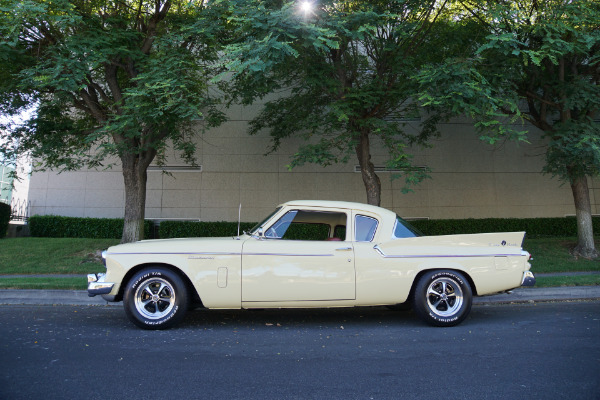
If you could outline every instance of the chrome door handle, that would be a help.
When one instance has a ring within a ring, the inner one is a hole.
[[[352,249],[352,247],[346,247],[342,248],[337,248],[336,251],[351,251]]]

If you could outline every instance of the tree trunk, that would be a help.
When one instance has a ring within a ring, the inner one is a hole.
[[[125,202],[124,225],[121,243],[127,243],[142,240],[144,236],[145,202],[146,198],[147,168],[149,163],[143,162],[141,158],[134,154],[121,155],[125,190]]]
[[[374,164],[371,162],[369,134],[366,132],[362,132],[360,138],[359,142],[356,146],[356,152],[361,170],[362,178],[365,186],[367,197],[367,203],[371,205],[380,206],[381,202],[381,183],[379,178],[375,172]]]
[[[571,176],[570,183],[573,195],[576,211],[577,227],[578,241],[576,246],[573,250],[573,255],[577,257],[581,257],[589,259],[594,259],[600,256],[595,247],[592,222],[592,217],[587,176],[573,178]]]

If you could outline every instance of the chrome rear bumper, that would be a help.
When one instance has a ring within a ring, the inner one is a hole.
[[[523,275],[521,286],[530,287],[534,286],[536,282],[536,280],[532,272],[530,271],[525,271]]]

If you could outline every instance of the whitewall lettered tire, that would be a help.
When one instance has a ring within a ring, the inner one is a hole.
[[[126,314],[131,321],[138,326],[145,329],[164,329],[174,325],[182,320],[189,306],[189,295],[185,284],[178,274],[166,268],[160,267],[149,267],[140,271],[130,279],[125,288],[123,301]]]
[[[462,274],[456,271],[448,270],[435,270],[426,272],[419,280],[415,288],[413,298],[413,307],[416,313],[419,317],[430,325],[443,327],[454,326],[461,322],[466,318],[470,311],[472,303],[472,290],[469,283]]]

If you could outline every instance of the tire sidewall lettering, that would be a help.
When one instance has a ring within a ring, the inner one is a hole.
[[[132,289],[136,289],[139,285],[141,283],[151,277],[162,276],[162,273],[160,272],[150,272],[145,274],[144,274],[137,279],[133,283],[131,286]]]
[[[459,319],[459,317],[462,312],[462,311],[458,313],[457,314],[457,315],[450,318],[443,318],[438,316],[432,312],[429,312],[429,316],[433,319],[440,322],[453,322]]]
[[[448,277],[456,280],[460,285],[464,285],[464,283],[462,279],[458,276],[452,273],[448,272],[438,272],[431,277],[430,281],[432,281],[440,277]]]
[[[160,267],[150,267],[140,271],[132,277],[126,287],[124,295],[124,306],[127,316],[133,323],[139,327],[147,329],[164,329],[178,323],[185,315],[189,305],[189,299],[185,283],[178,273],[169,269]],[[173,292],[174,301],[168,314],[163,314],[161,319],[153,319],[143,314],[137,309],[136,300],[136,296],[139,296],[138,291],[145,285],[153,284],[156,281],[168,282]]]
[[[431,325],[441,327],[448,327],[457,325],[467,317],[470,311],[472,295],[470,283],[464,277],[462,272],[450,270],[443,270],[442,269],[432,271],[421,277],[417,283],[417,287],[413,295],[413,309],[420,318],[425,322]],[[432,307],[428,300],[428,290],[433,284],[443,280],[449,285],[454,285],[462,291],[464,300],[462,306],[458,309],[454,310],[453,314],[439,315]]]
[[[178,310],[179,306],[176,305],[170,313],[166,317],[162,319],[157,321],[153,321],[145,319],[142,321],[147,325],[151,326],[149,325],[157,326],[161,325],[167,322],[173,317],[174,317]]]

